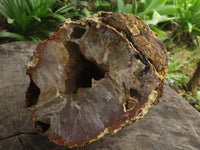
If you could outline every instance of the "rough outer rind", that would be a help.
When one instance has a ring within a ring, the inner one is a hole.
[[[167,53],[166,49],[162,43],[162,42],[157,39],[154,34],[146,23],[138,17],[132,14],[123,14],[117,13],[119,14],[112,14],[106,13],[104,14],[99,16],[103,22],[115,28],[119,31],[124,32],[128,39],[130,40],[137,50],[141,52],[145,57],[148,60],[153,64],[157,71],[160,75],[161,78],[164,78],[167,72],[168,64],[168,60]]]
[[[68,20],[66,20],[64,25],[59,31],[51,35],[50,38],[53,41],[61,42],[64,45],[71,40],[69,36],[71,34],[68,30],[72,25],[86,28],[90,23],[90,26],[95,26],[96,29],[102,28],[108,28],[113,31],[119,36],[123,37],[123,39],[127,40],[135,52],[140,52],[140,58],[137,59],[145,62],[155,74],[155,79],[157,83],[152,87],[152,91],[146,92],[146,101],[140,105],[136,105],[134,109],[128,112],[135,112],[131,115],[128,115],[125,119],[115,126],[115,128],[109,127],[109,126],[102,129],[97,135],[93,137],[87,138],[83,141],[75,143],[74,142],[70,143],[52,131],[48,131],[43,134],[48,136],[50,140],[54,142],[59,145],[66,145],[70,147],[77,146],[82,146],[86,143],[90,143],[102,137],[106,134],[114,134],[127,124],[129,124],[141,118],[148,112],[151,107],[157,103],[161,95],[162,91],[162,87],[167,68],[166,65],[167,61],[167,57],[166,52],[162,45],[162,43],[158,42],[149,28],[142,20],[133,15],[117,14],[106,13],[102,14],[95,15],[90,18],[83,19],[79,21],[75,22]],[[32,80],[35,80],[32,74],[32,70],[37,69],[38,64],[40,63],[41,57],[42,47],[49,42],[45,41],[37,47],[34,55],[32,61],[30,61],[27,67],[28,68],[27,72]],[[31,107],[27,105],[29,98],[26,99],[26,105],[32,113],[33,124],[35,125],[35,119],[34,112],[37,105],[40,106],[37,102],[36,105]],[[145,41],[143,46],[140,47],[141,39]],[[125,113],[124,110],[124,103],[123,101],[121,110]],[[66,64],[70,64],[70,60],[66,60]],[[150,38],[148,41],[148,37],[145,36],[147,34]],[[140,33],[145,32],[142,34]]]

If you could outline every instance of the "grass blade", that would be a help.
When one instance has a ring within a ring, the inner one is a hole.
[[[11,38],[12,38],[23,41],[27,39],[23,36],[19,34],[8,32],[4,31],[0,31],[0,38],[6,37]]]
[[[60,8],[59,9],[54,12],[56,13],[60,13],[58,14],[63,13],[70,10],[75,10],[76,9],[76,5],[72,3],[70,4],[69,4]]]

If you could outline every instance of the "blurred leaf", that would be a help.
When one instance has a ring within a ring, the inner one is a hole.
[[[158,12],[154,10],[152,18],[152,20],[146,20],[145,22],[148,24],[156,25],[161,22],[171,21],[172,20],[176,19],[176,17],[173,18],[173,17],[170,18],[165,16],[161,16]]]
[[[78,2],[78,6],[85,6],[86,7],[90,5],[90,3],[86,1],[83,1],[79,0]]]
[[[197,99],[199,99],[200,101],[200,91],[197,91]]]
[[[146,10],[146,11],[150,11],[149,10],[158,8],[166,3],[167,0],[146,0],[149,1],[149,4]]]
[[[192,32],[193,25],[189,22],[187,22],[188,26],[189,33],[190,32]]]
[[[40,18],[36,16],[32,16],[36,21],[41,22],[41,19]]]
[[[170,38],[166,35],[159,35],[161,36],[157,36],[158,39],[163,42],[168,39]]]
[[[105,7],[109,7],[110,5],[110,3],[106,1],[101,0],[97,0],[94,2],[95,8],[101,7],[99,6]]]
[[[59,14],[54,13],[49,16],[53,18],[54,18],[59,21],[62,22],[65,20],[65,17]]]
[[[65,13],[67,11],[71,10],[75,10],[76,9],[76,5],[72,3],[70,4],[69,4],[60,8],[54,12],[60,14],[61,13]]]
[[[7,17],[7,21],[10,25],[11,24],[14,22],[14,19],[12,19],[9,17]]]
[[[200,104],[195,104],[195,108],[199,111],[200,111]]]
[[[4,31],[0,31],[0,38],[7,37],[13,38],[19,40],[24,41],[22,40],[26,40],[27,39],[23,36],[19,34],[8,32]]]
[[[162,15],[177,15],[178,11],[178,7],[174,5],[165,5],[156,9],[159,14]]]
[[[149,13],[151,10],[155,10],[160,7],[164,5],[165,4],[167,0],[145,0],[144,3],[146,3],[146,9],[139,13],[137,14],[141,16],[141,15]]]
[[[117,0],[118,2],[118,12],[121,13],[125,11],[125,6],[123,0]]]
[[[122,13],[132,13],[132,8],[133,10],[132,4],[127,4],[125,5],[123,1],[124,0],[118,0],[118,8],[117,12]]]
[[[28,39],[31,39],[33,41],[41,41],[41,38],[37,37],[39,36],[33,35],[28,37],[30,38]]]
[[[132,13],[132,9],[133,9],[131,4],[127,4],[124,11],[126,13]]]
[[[141,2],[141,0],[138,2],[137,11],[137,13],[141,13],[141,12],[145,11],[145,10],[147,7],[146,3]]]
[[[88,17],[92,16],[91,15],[90,11],[89,11],[85,8],[83,8],[82,12]]]

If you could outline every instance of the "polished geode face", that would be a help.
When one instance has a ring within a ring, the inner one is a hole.
[[[127,124],[131,123],[144,116],[150,108],[158,99],[160,92],[161,84],[161,80],[157,75],[156,71],[152,64],[147,60],[143,54],[134,47],[132,43],[128,40],[126,35],[110,26],[94,19],[84,19],[78,22],[74,22],[68,21],[58,32],[51,36],[51,39],[40,43],[37,47],[31,62],[29,61],[27,73],[30,77],[31,81],[26,96],[26,105],[31,112],[34,125],[40,132],[46,135],[53,141],[59,145],[68,145],[69,147],[78,146],[89,143],[102,137],[106,134],[113,134]]]

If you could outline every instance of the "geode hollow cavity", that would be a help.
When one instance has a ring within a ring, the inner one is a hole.
[[[51,35],[49,39],[42,42],[38,45],[31,60],[27,66],[27,73],[30,78],[30,85],[26,94],[26,106],[31,113],[34,126],[43,134],[48,136],[50,140],[59,145],[65,145],[69,147],[78,146],[82,146],[87,143],[90,143],[102,137],[106,134],[113,134],[120,130],[125,125],[132,123],[141,118],[149,111],[149,109],[157,103],[162,93],[162,89],[167,69],[167,56],[165,48],[161,42],[155,38],[153,33],[143,20],[131,14],[123,14],[101,13],[88,18],[77,21],[66,20],[64,24],[59,31]]]

